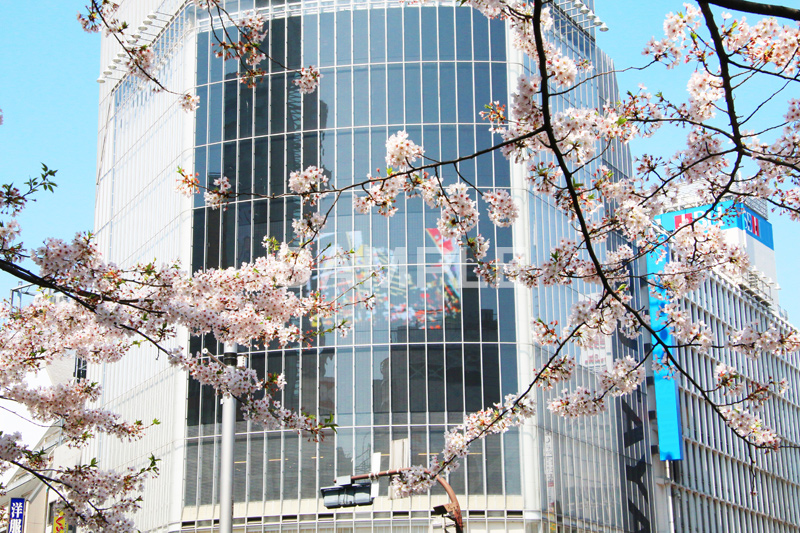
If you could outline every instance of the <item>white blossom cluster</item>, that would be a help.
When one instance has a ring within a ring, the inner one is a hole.
[[[499,188],[499,190],[491,191],[484,194],[483,198],[490,206],[488,213],[489,219],[496,225],[500,227],[506,227],[510,226],[515,222],[519,215],[519,209],[508,191]]]
[[[622,358],[615,360],[611,369],[603,371],[600,376],[600,383],[602,388],[607,391],[613,396],[619,396],[628,394],[637,388],[645,378],[645,370],[641,363],[637,363],[632,357],[627,356]]]
[[[179,102],[182,109],[187,112],[193,112],[198,109],[200,104],[200,100],[199,96],[188,93],[185,93],[181,98]]]
[[[386,142],[386,148],[387,152],[386,159],[386,165],[396,170],[401,171],[409,169],[412,163],[421,158],[424,152],[422,148],[410,140],[406,131],[402,130],[389,137]]]
[[[741,329],[732,332],[728,337],[727,343],[730,348],[752,359],[757,359],[762,353],[770,353],[785,357],[800,350],[800,334],[796,331],[782,333],[773,325],[763,331],[758,331],[754,325],[747,325]]]
[[[217,209],[223,207],[230,197],[231,189],[232,188],[229,179],[224,176],[215,179],[213,183],[218,188],[205,191],[204,198],[206,204],[213,209]]]
[[[573,356],[565,355],[556,358],[548,363],[541,371],[538,376],[537,385],[546,390],[552,389],[556,383],[568,381],[572,376],[576,365]],[[535,324],[544,324],[541,322],[535,322]]]
[[[593,416],[605,411],[607,406],[603,398],[583,387],[578,387],[572,392],[564,390],[561,396],[549,401],[548,408],[553,414],[564,417],[571,418],[586,416]]]
[[[126,49],[128,56],[127,65],[130,73],[145,80],[149,80],[151,76],[150,72],[152,68],[155,55],[151,47],[147,45]]]
[[[504,433],[513,427],[517,427],[536,414],[536,406],[529,396],[513,395],[506,396],[502,403],[497,403],[491,408],[479,411],[465,416],[463,423],[445,432],[445,446],[440,458],[434,456],[427,466],[418,465],[404,470],[392,479],[392,486],[399,496],[403,497],[428,491],[435,481],[436,476],[451,472],[459,466],[458,459],[465,457],[472,442],[488,435]]]
[[[317,234],[324,226],[326,219],[325,215],[319,212],[314,212],[301,219],[297,219],[293,220],[292,225],[294,231],[297,236],[304,239],[311,238]]]
[[[318,69],[312,66],[301,68],[299,78],[294,80],[293,82],[299,89],[302,94],[309,94],[314,92],[319,85],[322,75]]]
[[[736,433],[756,446],[768,448],[777,449],[781,442],[781,438],[772,430],[766,427],[758,417],[737,407],[725,407],[720,410],[728,426],[732,428]]]
[[[253,10],[242,13],[238,28],[247,41],[256,42],[261,42],[266,36],[268,32],[264,28],[266,21],[263,15],[262,15]],[[261,54],[261,59],[265,58],[264,54]],[[255,63],[260,62],[260,60]]]
[[[745,379],[738,370],[733,367],[720,363],[715,367],[715,377],[717,386],[725,390],[725,394],[738,396],[744,393],[746,383]]]
[[[317,199],[321,196],[321,192],[328,181],[328,177],[325,175],[323,170],[315,166],[310,166],[302,171],[291,171],[288,183],[290,190],[307,198],[311,205],[315,204]]]

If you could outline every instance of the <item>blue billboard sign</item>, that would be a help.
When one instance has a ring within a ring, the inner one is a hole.
[[[694,222],[703,225],[716,225],[722,230],[737,228],[743,230],[748,235],[771,249],[774,249],[773,234],[771,223],[748,207],[740,203],[736,203],[732,200],[721,202],[710,212],[712,205],[707,205],[671,212],[657,216],[656,219],[664,229],[670,232],[681,226]]]
[[[665,357],[666,353],[663,344],[671,347],[674,343],[666,318],[662,312],[663,307],[669,302],[663,289],[656,287],[651,290],[649,297],[649,310],[651,327],[656,333],[656,338],[652,339],[653,347],[652,353],[653,361],[658,364],[654,368],[654,383],[658,436],[659,451],[661,460],[683,460],[683,441],[680,408],[677,383],[673,376],[673,369]],[[669,256],[668,252],[659,257],[657,251],[647,255],[647,263],[648,273],[652,275],[662,271]],[[665,243],[662,247],[668,247]]]
[[[12,498],[10,503],[8,527],[8,533],[23,533],[23,527],[25,504],[25,500],[21,498]]]

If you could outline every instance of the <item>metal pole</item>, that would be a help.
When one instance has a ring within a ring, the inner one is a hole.
[[[449,510],[455,523],[456,531],[458,533],[463,533],[463,522],[461,509],[455,493],[451,486],[441,477],[441,476],[437,476],[436,480],[444,489],[450,498],[451,504]]]
[[[237,401],[233,396],[227,396],[222,399],[221,453],[220,460],[220,491],[219,495],[220,508],[219,533],[232,533],[234,460],[235,424],[236,419]],[[229,366],[237,366],[237,345],[233,343],[225,343],[224,347],[223,362]]]

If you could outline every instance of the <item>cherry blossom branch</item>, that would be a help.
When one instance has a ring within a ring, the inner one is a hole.
[[[773,16],[793,20],[800,21],[800,9],[791,8],[773,4],[767,4],[755,2],[747,0],[708,0],[707,3],[721,7],[738,11],[769,16]]]

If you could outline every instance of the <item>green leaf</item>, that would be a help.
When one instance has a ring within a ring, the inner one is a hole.
[[[334,416],[331,412],[328,416],[323,423],[323,427],[329,428],[333,430],[335,432],[333,433],[338,433],[337,429],[338,425],[334,423]]]

